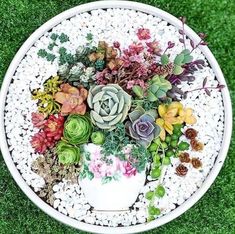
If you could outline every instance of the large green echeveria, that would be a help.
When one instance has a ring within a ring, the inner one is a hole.
[[[94,86],[90,88],[87,100],[88,104],[91,109],[90,115],[92,121],[95,125],[101,129],[112,130],[116,127],[116,123],[117,124],[124,121],[127,116],[129,110],[131,106],[131,96],[124,91],[119,85],[115,84],[110,84],[106,85],[100,85]]]
[[[74,115],[69,115],[64,125],[64,131],[63,135],[65,140],[69,142],[67,143],[74,144],[82,144],[87,143],[92,132],[93,127],[90,119],[89,116],[85,115],[81,115],[73,114]]]
[[[67,164],[71,164],[78,163],[80,159],[80,148],[75,146],[70,145],[63,141],[60,141],[56,146],[56,152],[58,156],[59,160],[59,162],[66,165]]]

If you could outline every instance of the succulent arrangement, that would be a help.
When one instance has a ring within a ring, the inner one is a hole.
[[[171,157],[178,157],[181,164],[176,168],[176,174],[184,177],[187,173],[187,163],[191,163],[195,169],[203,166],[198,158],[189,158],[188,149],[199,151],[203,149],[203,144],[196,139],[197,133],[191,126],[186,132],[182,131],[186,125],[194,125],[197,120],[192,107],[185,107],[180,100],[191,92],[203,90],[209,95],[211,89],[221,90],[224,86],[206,87],[206,77],[202,86],[195,90],[181,91],[179,84],[183,82],[194,82],[193,72],[203,68],[204,62],[193,58],[192,51],[199,46],[191,42],[191,50],[185,47],[185,36],[179,40],[184,44],[184,49],[171,60],[169,52],[175,45],[170,40],[167,44],[167,48],[160,48],[158,41],[151,37],[150,30],[141,27],[136,33],[138,40],[126,48],[122,48],[119,42],[115,42],[111,45],[104,41],[94,42],[91,34],[87,35],[87,45],[78,47],[74,54],[68,53],[66,49],[58,46],[58,42],[63,43],[70,40],[65,34],[58,35],[54,34],[50,35],[52,41],[47,50],[40,50],[37,55],[53,62],[57,57],[51,52],[54,47],[58,47],[58,53],[59,70],[57,76],[49,78],[43,85],[44,90],[32,90],[32,97],[38,104],[38,112],[32,114],[32,123],[39,131],[31,138],[31,144],[35,151],[45,157],[52,155],[58,166],[58,171],[62,168],[76,168],[77,175],[81,178],[100,178],[104,184],[114,180],[118,181],[122,177],[132,177],[139,173],[144,172],[151,177],[151,180],[159,180],[163,175],[163,168],[171,164]],[[160,210],[154,206],[154,199],[159,199],[165,195],[165,189],[160,183],[154,191],[150,191],[145,195],[149,202],[148,212],[150,221],[160,214]],[[43,166],[36,162],[35,171],[38,172]],[[200,45],[205,45],[203,33]],[[180,34],[184,36],[184,31],[180,29]],[[95,148],[91,153],[89,147]],[[184,134],[187,140],[182,140]],[[184,17],[181,23],[185,23]]]

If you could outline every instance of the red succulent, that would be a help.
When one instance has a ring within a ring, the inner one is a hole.
[[[117,41],[116,40],[113,44],[114,48],[115,48],[119,49],[120,47],[120,43]]]
[[[44,153],[48,148],[52,148],[55,144],[55,142],[61,139],[63,133],[64,123],[65,120],[63,116],[59,115],[58,116],[52,115],[50,115],[46,121],[44,118],[43,122],[39,115],[35,115],[35,114],[36,113],[32,114],[34,120],[38,127],[39,125],[41,129],[41,131],[35,134],[32,138],[30,142],[35,151],[39,153]],[[39,119],[40,121],[35,121]]]
[[[40,153],[44,153],[48,148],[52,148],[53,147],[55,143],[53,139],[54,138],[49,138],[47,137],[45,132],[43,131],[39,131],[41,132],[36,133],[32,138],[30,142],[32,146],[35,150],[36,152]]]
[[[142,43],[132,43],[129,47],[129,51],[130,55],[136,55],[140,53],[144,50],[144,47]]]
[[[52,138],[56,141],[61,139],[63,133],[64,125],[64,121],[65,121],[63,116],[60,115],[59,114],[57,118],[55,115],[50,115],[45,124],[44,130],[48,138]]]

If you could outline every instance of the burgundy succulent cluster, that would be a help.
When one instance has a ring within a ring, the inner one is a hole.
[[[156,63],[156,57],[160,56],[161,50],[160,46],[158,41],[154,40],[150,40],[151,38],[149,29],[140,28],[137,32],[137,36],[140,41],[135,43],[132,43],[129,47],[122,50],[120,48],[120,42],[114,42],[113,44],[114,48],[118,49],[120,54],[119,59],[123,62],[117,67],[112,70],[107,68],[100,72],[96,73],[96,80],[97,84],[101,84],[116,83],[129,92],[134,85],[140,85],[144,90],[147,86],[147,82],[156,73],[155,71],[158,65]],[[168,45],[172,47],[172,44]]]

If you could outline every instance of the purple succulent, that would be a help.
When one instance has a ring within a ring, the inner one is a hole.
[[[155,120],[157,116],[157,114],[155,110],[146,111],[141,107],[137,107],[134,111],[129,114],[129,117],[130,121],[127,121],[125,125],[128,136],[129,135],[134,139],[140,144],[146,147],[148,147],[153,139],[159,136],[160,132],[160,128],[155,122]]]

